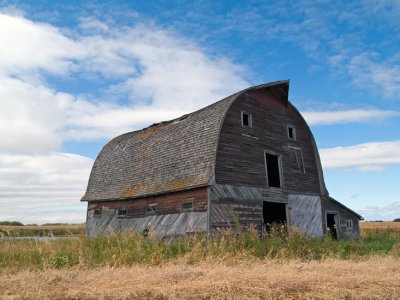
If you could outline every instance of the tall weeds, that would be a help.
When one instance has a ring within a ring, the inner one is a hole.
[[[275,227],[261,239],[256,231],[252,229],[245,233],[241,232],[234,234],[226,232],[207,240],[204,235],[191,236],[173,240],[166,242],[158,239],[152,234],[146,237],[135,233],[128,233],[94,238],[82,237],[44,241],[40,241],[33,239],[0,239],[0,268],[20,268],[37,269],[60,268],[75,266],[90,268],[101,266],[117,267],[136,264],[153,265],[159,265],[176,260],[184,261],[189,264],[197,263],[206,260],[227,260],[231,261],[240,260],[263,259],[267,258],[284,260],[288,259],[313,260],[319,260],[329,258],[356,259],[373,255],[390,255],[400,256],[400,233],[376,233],[370,232],[357,241],[335,241],[328,237],[320,238],[308,238],[295,231]]]

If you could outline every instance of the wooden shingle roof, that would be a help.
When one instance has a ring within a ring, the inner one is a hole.
[[[130,132],[117,137],[106,144],[96,159],[90,175],[87,190],[81,201],[93,201],[126,199],[147,196],[208,185],[214,174],[216,155],[220,131],[225,115],[232,102],[242,93],[250,89],[280,85],[288,85],[288,81],[280,81],[247,89],[226,98],[200,110],[173,120],[159,123],[138,131]]]

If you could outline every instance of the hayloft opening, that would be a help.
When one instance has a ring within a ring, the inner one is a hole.
[[[280,160],[279,156],[269,153],[265,153],[266,163],[267,178],[268,182],[268,186],[273,187],[281,188],[280,165]]]
[[[337,213],[326,213],[326,217],[327,233],[328,234],[334,239],[337,240],[338,236],[337,235]]]
[[[246,112],[242,111],[241,114],[242,126],[245,127],[250,127],[251,129],[252,125],[252,115]]]
[[[278,225],[284,225],[287,223],[286,210],[286,204],[284,203],[279,203],[263,201],[263,221],[267,231],[270,230],[271,226],[273,226],[273,224]]]

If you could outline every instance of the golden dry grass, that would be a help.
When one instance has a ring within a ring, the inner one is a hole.
[[[63,268],[59,270],[46,266],[41,270],[32,266],[0,268],[0,299],[400,299],[400,244],[397,242],[392,251],[385,254],[356,255],[350,259],[339,259],[337,254],[320,259],[294,259],[289,257],[261,259],[251,255],[231,255],[206,256],[193,262],[190,257],[196,254],[195,248],[188,254],[158,265],[142,263],[131,266],[123,264],[119,267],[80,264]],[[400,231],[397,231],[398,225],[391,222],[361,223],[361,232],[374,232],[377,239],[381,232],[391,231],[398,238]],[[108,240],[107,249],[111,247],[116,239],[118,247],[123,247],[123,239],[115,237]],[[55,248],[55,243],[38,244]],[[81,255],[82,248],[77,247],[74,251]],[[342,246],[349,251],[351,244],[343,244]],[[387,240],[378,239],[379,243]],[[334,241],[331,246],[336,246]]]
[[[360,228],[361,232],[364,230],[383,230],[400,231],[400,222],[361,222],[360,224]]]
[[[60,270],[34,271],[25,270],[21,271],[0,270],[0,293],[4,299],[400,299],[400,259],[389,256],[386,257],[374,257],[360,261],[352,261],[332,259],[321,261],[304,262],[293,260],[286,261],[272,260],[262,260],[231,262],[203,262],[197,265],[191,265],[181,262],[171,263],[161,267],[151,266],[138,266],[115,268],[82,269],[74,268]]]

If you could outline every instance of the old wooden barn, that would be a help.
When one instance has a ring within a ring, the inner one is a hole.
[[[254,226],[260,231],[273,223],[285,223],[309,236],[322,236],[328,231],[338,238],[358,237],[361,216],[329,196],[325,184],[319,156],[315,141],[309,127],[299,112],[288,100],[289,81],[280,81],[248,88],[200,110],[173,120],[159,123],[138,131],[130,132],[117,137],[105,145],[95,161],[89,180],[87,190],[81,201],[88,201],[87,218],[87,232],[89,236],[129,230],[142,232],[150,226],[160,237],[169,237],[202,232],[212,235],[222,229],[233,228],[239,224],[245,229]]]

